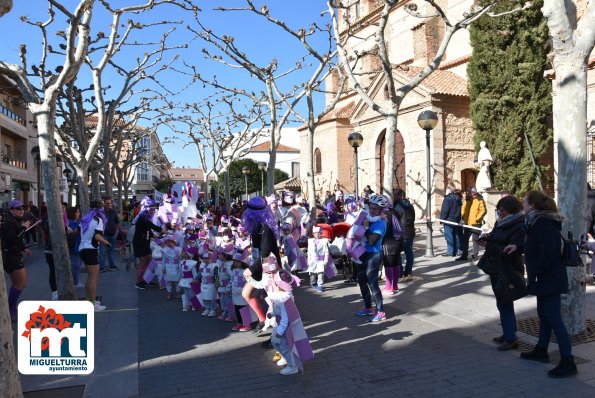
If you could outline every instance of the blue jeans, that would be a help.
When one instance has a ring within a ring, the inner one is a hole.
[[[447,254],[453,256],[457,255],[458,249],[458,240],[456,235],[455,226],[447,224],[444,224],[443,227],[444,231],[444,235],[447,245]]]
[[[497,307],[499,311],[504,340],[509,343],[513,342],[518,339],[516,335],[517,329],[516,322],[516,318],[514,310],[514,302],[512,301],[505,304],[501,304],[497,303]]]
[[[370,252],[366,252],[362,257],[362,264],[358,264],[358,270],[357,279],[365,306],[365,308],[372,308],[371,297],[373,294],[376,305],[376,310],[380,312],[383,311],[383,300],[381,291],[378,284],[379,272],[382,261],[382,252],[378,252],[374,253]]]
[[[109,266],[111,268],[115,267],[115,261],[114,263],[113,253],[115,245],[115,235],[105,235],[104,237],[111,245],[111,249],[107,250],[108,254]],[[101,270],[105,269],[105,245],[100,243],[99,248],[99,265]]]
[[[412,273],[412,269],[414,260],[413,245],[413,238],[409,239],[405,239],[404,242],[404,250],[406,261],[404,272],[405,273],[401,272],[401,276],[406,275],[404,274],[409,275]],[[401,264],[401,271],[403,271],[403,267]]]
[[[295,366],[292,352],[289,346],[287,337],[287,333],[280,337],[277,336],[277,327],[273,327],[271,338],[271,343],[276,350],[280,353],[287,362],[287,366],[291,366],[291,367]]]
[[[552,331],[555,333],[558,344],[561,357],[571,357],[571,345],[567,331],[561,317],[561,303],[560,294],[555,295],[541,296],[537,296],[537,310],[540,322],[539,338],[537,346],[548,348]]]
[[[71,269],[73,280],[74,285],[77,285],[79,282],[79,278],[81,262],[80,255],[78,254],[70,253]]]

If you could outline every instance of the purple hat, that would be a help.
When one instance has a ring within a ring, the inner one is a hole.
[[[198,236],[198,239],[203,240],[207,239],[208,235],[206,231],[202,229],[198,232],[197,238]]]
[[[9,208],[12,209],[23,206],[23,202],[17,199],[14,199],[9,202]]]
[[[184,240],[191,241],[193,242],[197,240],[198,237],[197,234],[187,234],[184,236]]]
[[[209,221],[213,221],[214,219],[213,215],[207,213],[204,217],[205,222]]]
[[[292,229],[292,225],[286,222],[283,222],[281,226],[281,229],[284,230],[290,230]]]
[[[273,194],[271,195],[266,197],[266,201],[267,205],[272,205],[270,204],[276,203],[277,199],[275,194]]]
[[[177,242],[177,238],[172,235],[168,234],[169,235],[164,235],[162,239],[162,243],[167,243],[165,242],[170,241]]]
[[[274,272],[275,271],[279,268],[276,257],[272,254],[270,254],[262,264],[262,268],[263,272],[268,273]]]
[[[247,250],[242,250],[238,248],[233,255],[233,259],[246,264],[247,262],[248,255]]]
[[[247,207],[252,210],[264,210],[267,206],[266,202],[262,197],[258,196],[251,198],[248,202]]]
[[[235,246],[231,243],[225,243],[220,246],[219,246],[217,251],[226,255],[233,255],[235,252]]]
[[[193,256],[197,254],[198,252],[198,250],[196,246],[191,245],[187,245],[183,247],[183,251],[184,251],[189,254]]]
[[[141,201],[141,209],[144,210],[150,208],[154,208],[158,205],[157,204],[154,200],[147,196],[145,196]]]
[[[221,218],[220,223],[223,224],[229,224],[230,222],[230,220],[228,216],[224,215]]]

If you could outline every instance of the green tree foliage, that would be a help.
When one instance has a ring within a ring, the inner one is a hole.
[[[484,16],[471,26],[470,34],[473,51],[468,67],[469,87],[471,102],[471,116],[475,133],[476,148],[482,140],[486,142],[494,160],[491,166],[493,186],[497,189],[521,196],[528,191],[539,187],[537,173],[532,163],[530,151],[525,138],[526,133],[541,174],[544,187],[552,183],[547,180],[551,173],[549,162],[544,161],[553,138],[553,131],[548,122],[552,107],[552,84],[542,75],[547,68],[548,32],[546,22],[540,10],[544,0],[537,0],[530,9],[496,17]],[[493,9],[494,13],[510,10],[523,3],[506,0]]]
[[[163,193],[167,193],[173,184],[174,183],[172,179],[168,177],[164,178],[156,181],[154,185],[156,190]]]
[[[258,163],[251,159],[242,159],[231,162],[228,169],[229,175],[229,181],[230,195],[233,199],[245,194],[245,178],[242,172],[243,167],[247,166],[250,170],[248,177],[248,193],[261,192],[261,172],[258,168]],[[288,179],[289,175],[285,172],[276,168],[274,182],[275,184]],[[218,177],[221,182],[220,187],[220,195],[223,196],[224,184],[223,185],[224,175],[222,172]],[[263,172],[265,189],[266,190],[267,173],[265,169],[264,174]]]

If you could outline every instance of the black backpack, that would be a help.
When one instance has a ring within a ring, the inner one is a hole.
[[[568,231],[567,236],[569,237],[565,238],[561,232],[560,235],[562,242],[562,251],[561,255],[564,266],[569,267],[583,267],[584,265],[582,259],[580,255],[580,249],[578,241],[574,240],[572,232]]]

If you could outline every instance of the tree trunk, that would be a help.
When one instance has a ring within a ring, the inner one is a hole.
[[[100,179],[100,172],[98,169],[94,169],[90,171],[91,177],[91,197],[96,198],[101,198]]]
[[[229,174],[227,170],[224,173],[224,195],[226,203],[226,207],[229,213],[231,202],[229,184]]]
[[[310,210],[308,218],[306,223],[308,230],[314,223],[316,212],[316,201],[315,197],[316,193],[315,188],[314,159],[314,126],[309,126],[307,134],[306,157],[307,178],[308,196],[308,202],[310,205]]]
[[[267,191],[268,191],[267,195],[270,195],[274,193],[274,184],[276,160],[276,149],[277,145],[276,138],[277,133],[276,128],[271,130],[272,131],[271,136],[271,145],[269,151],[269,159],[267,171]]]
[[[394,170],[395,148],[395,137],[397,129],[397,118],[398,112],[395,108],[395,113],[386,117],[387,126],[386,124],[385,141],[384,168],[383,182],[381,180],[381,193],[392,199],[392,194],[394,181]]]
[[[13,397],[18,398],[23,397],[19,374],[16,363],[15,354],[16,350],[13,344],[13,334],[8,305],[8,301],[5,278],[5,273],[0,271],[0,397]],[[2,263],[2,259],[0,255],[0,264]]]
[[[104,178],[104,184],[105,188],[106,196],[112,196],[113,194],[113,187],[111,175],[111,168],[110,163],[108,160],[105,164],[103,172]]]
[[[82,168],[75,166],[76,170],[76,177],[78,185],[78,203],[80,207],[82,216],[89,210],[90,201],[88,186],[88,172]]]
[[[55,267],[59,299],[64,300],[75,300],[76,296],[72,276],[70,258],[67,245],[66,234],[62,204],[56,171],[54,132],[55,108],[51,109],[46,103],[38,106],[30,105],[36,118],[38,127],[40,155],[46,200],[48,211],[48,218],[50,234],[52,242],[52,249]]]
[[[555,95],[553,104],[554,122],[554,132],[556,143],[557,165],[557,200],[560,212],[565,216],[564,230],[572,231],[576,239],[584,232],[586,188],[587,184],[586,171],[586,144],[587,128],[586,124],[587,106],[587,82],[586,65],[578,65],[574,62],[559,62],[555,64],[556,78],[554,82],[555,88]],[[585,329],[585,315],[584,311],[586,287],[577,281],[584,279],[585,269],[567,268],[569,284],[569,293],[562,296],[562,317],[570,335],[578,334]]]

